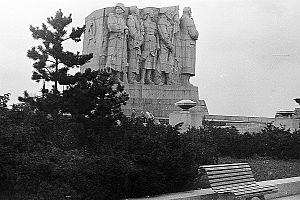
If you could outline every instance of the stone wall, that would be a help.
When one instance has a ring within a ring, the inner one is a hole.
[[[236,127],[239,131],[241,133],[249,132],[250,133],[254,132],[258,132],[265,127],[267,123],[273,123],[274,125],[275,119],[276,118],[257,117],[237,116],[233,116],[215,115],[204,115],[204,120],[212,124],[217,124],[221,126],[227,126],[231,127],[232,126]]]
[[[163,86],[149,85],[135,85],[127,84],[125,86],[125,90],[129,95],[129,100],[127,104],[122,107],[125,115],[130,115],[133,109],[138,113],[148,111],[152,113],[156,117],[160,119],[168,119],[171,112],[181,110],[179,107],[175,106],[175,103],[183,99],[189,99],[194,101],[198,104],[190,111],[198,111],[204,114],[209,114],[204,100],[199,100],[198,95],[198,87],[192,86],[188,87],[167,85]]]

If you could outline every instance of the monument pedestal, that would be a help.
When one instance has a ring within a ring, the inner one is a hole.
[[[197,103],[196,106],[189,110],[194,113],[197,111],[203,115],[208,113],[208,111],[204,100],[199,100],[198,87],[191,85],[187,86],[175,85],[164,85],[160,86],[156,85],[132,84],[125,84],[125,92],[129,94],[129,99],[126,105],[121,107],[125,115],[130,116],[134,108],[138,116],[141,111],[145,112],[147,111],[153,113],[154,117],[160,120],[167,120],[167,123],[169,118],[169,114],[175,111],[181,111],[181,109],[174,104],[177,102],[184,99],[188,99],[193,101]]]
[[[199,100],[198,88],[192,85],[179,85],[187,83],[189,77],[195,75],[196,40],[199,36],[195,26],[190,26],[194,23],[190,15],[190,8],[186,8],[178,24],[179,6],[172,6],[159,8],[151,7],[142,8],[138,10],[132,9],[134,7],[126,7],[122,4],[118,4],[114,7],[109,7],[96,10],[86,17],[85,22],[86,27],[83,40],[83,54],[88,54],[93,53],[93,58],[87,63],[80,67],[82,73],[88,68],[95,70],[107,70],[108,67],[121,72],[128,79],[132,78],[130,72],[139,67],[144,70],[154,68],[160,73],[163,83],[172,83],[172,85],[168,85],[126,84],[124,89],[129,95],[129,100],[122,108],[125,115],[130,116],[134,109],[137,115],[142,112],[150,112],[158,119],[167,123],[169,122],[169,114],[175,111],[180,111],[179,107],[175,106],[175,103],[181,100],[191,100],[196,102],[196,106],[189,110],[204,114],[208,114],[207,108],[204,100]],[[129,34],[131,37],[131,30],[137,34],[134,38],[142,32],[141,27],[135,25],[142,22],[146,28],[144,42],[138,39],[132,40],[132,37],[125,38],[125,29],[119,32],[116,41],[116,34],[113,30],[117,27],[122,27],[129,23],[131,24]],[[116,21],[116,8],[121,6],[123,11],[121,18]],[[140,48],[144,62],[139,62],[140,58],[131,55],[137,55],[136,47]],[[165,44],[171,42],[174,49],[175,54],[168,49]],[[158,38],[154,37],[154,26],[159,30]],[[168,77],[163,71],[173,74]],[[136,45],[142,42],[144,43],[144,47]],[[151,80],[154,82],[155,77],[151,76]],[[134,49],[131,48],[131,43],[134,44]],[[161,51],[158,51],[158,46],[160,46]],[[170,41],[165,38],[173,38]],[[129,64],[127,69],[126,61]],[[152,21],[152,17],[157,20]],[[174,28],[179,26],[179,30]],[[152,54],[157,51],[157,55]],[[169,82],[170,78],[173,81]]]
[[[173,126],[174,126],[180,123],[183,123],[180,129],[181,132],[184,132],[188,130],[188,128],[189,128],[193,127],[198,128],[202,126],[203,117],[206,114],[200,111],[189,109],[191,110],[185,110],[175,111],[169,114],[169,124]]]

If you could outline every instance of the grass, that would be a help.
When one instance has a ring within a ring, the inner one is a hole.
[[[220,157],[219,160],[219,164],[247,162],[251,166],[255,179],[258,181],[260,181],[278,179],[287,178],[300,176],[300,160],[289,160],[289,161],[270,159],[272,158],[259,158],[239,159],[228,157]]]

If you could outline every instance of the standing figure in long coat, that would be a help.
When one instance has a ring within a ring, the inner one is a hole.
[[[139,62],[141,54],[141,47],[143,40],[143,29],[139,19],[138,20],[139,11],[137,7],[138,6],[131,6],[129,10],[130,14],[127,20],[127,24],[129,32],[128,43],[129,56],[128,77],[128,82],[132,84],[137,82],[137,78],[140,69]]]
[[[160,14],[157,25],[158,29],[159,36],[160,50],[158,61],[159,61],[159,68],[158,70],[160,74],[161,80],[160,85],[165,84],[172,84],[172,76],[174,61],[174,54],[175,50],[174,45],[174,36],[173,23],[172,21],[174,13],[169,10],[165,8],[161,8],[160,10]]]
[[[196,49],[196,41],[198,38],[198,31],[197,31],[193,20],[191,16],[191,8],[186,6],[183,10],[183,15],[180,20],[180,26],[182,45],[182,63],[181,76],[181,80],[183,85],[188,85],[190,84],[189,80],[191,76],[195,76],[195,71]]]
[[[126,84],[127,80],[126,74],[128,65],[127,60],[127,41],[128,27],[126,26],[126,22],[124,19],[125,6],[121,3],[118,3],[115,8],[115,13],[110,13],[108,16],[107,24],[108,28],[108,47],[107,52],[106,69],[110,70],[111,69],[117,81],[117,82],[121,82],[121,75],[123,71],[123,80]]]
[[[149,9],[145,11],[145,12],[143,24],[144,32],[144,43],[143,47],[142,56],[143,63],[141,71],[141,83],[151,84],[155,83],[154,82],[152,78],[154,76],[153,72],[156,70],[157,58],[157,53],[159,46],[157,42],[158,42],[158,38],[157,27],[156,23],[154,20],[154,13],[152,9]]]

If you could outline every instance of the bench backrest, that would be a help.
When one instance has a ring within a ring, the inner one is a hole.
[[[218,190],[223,188],[230,187],[233,185],[240,185],[251,184],[255,183],[255,181],[251,168],[248,163],[234,163],[236,164],[232,164],[210,165],[205,165],[200,167],[200,168],[205,169],[209,182],[213,190]]]

